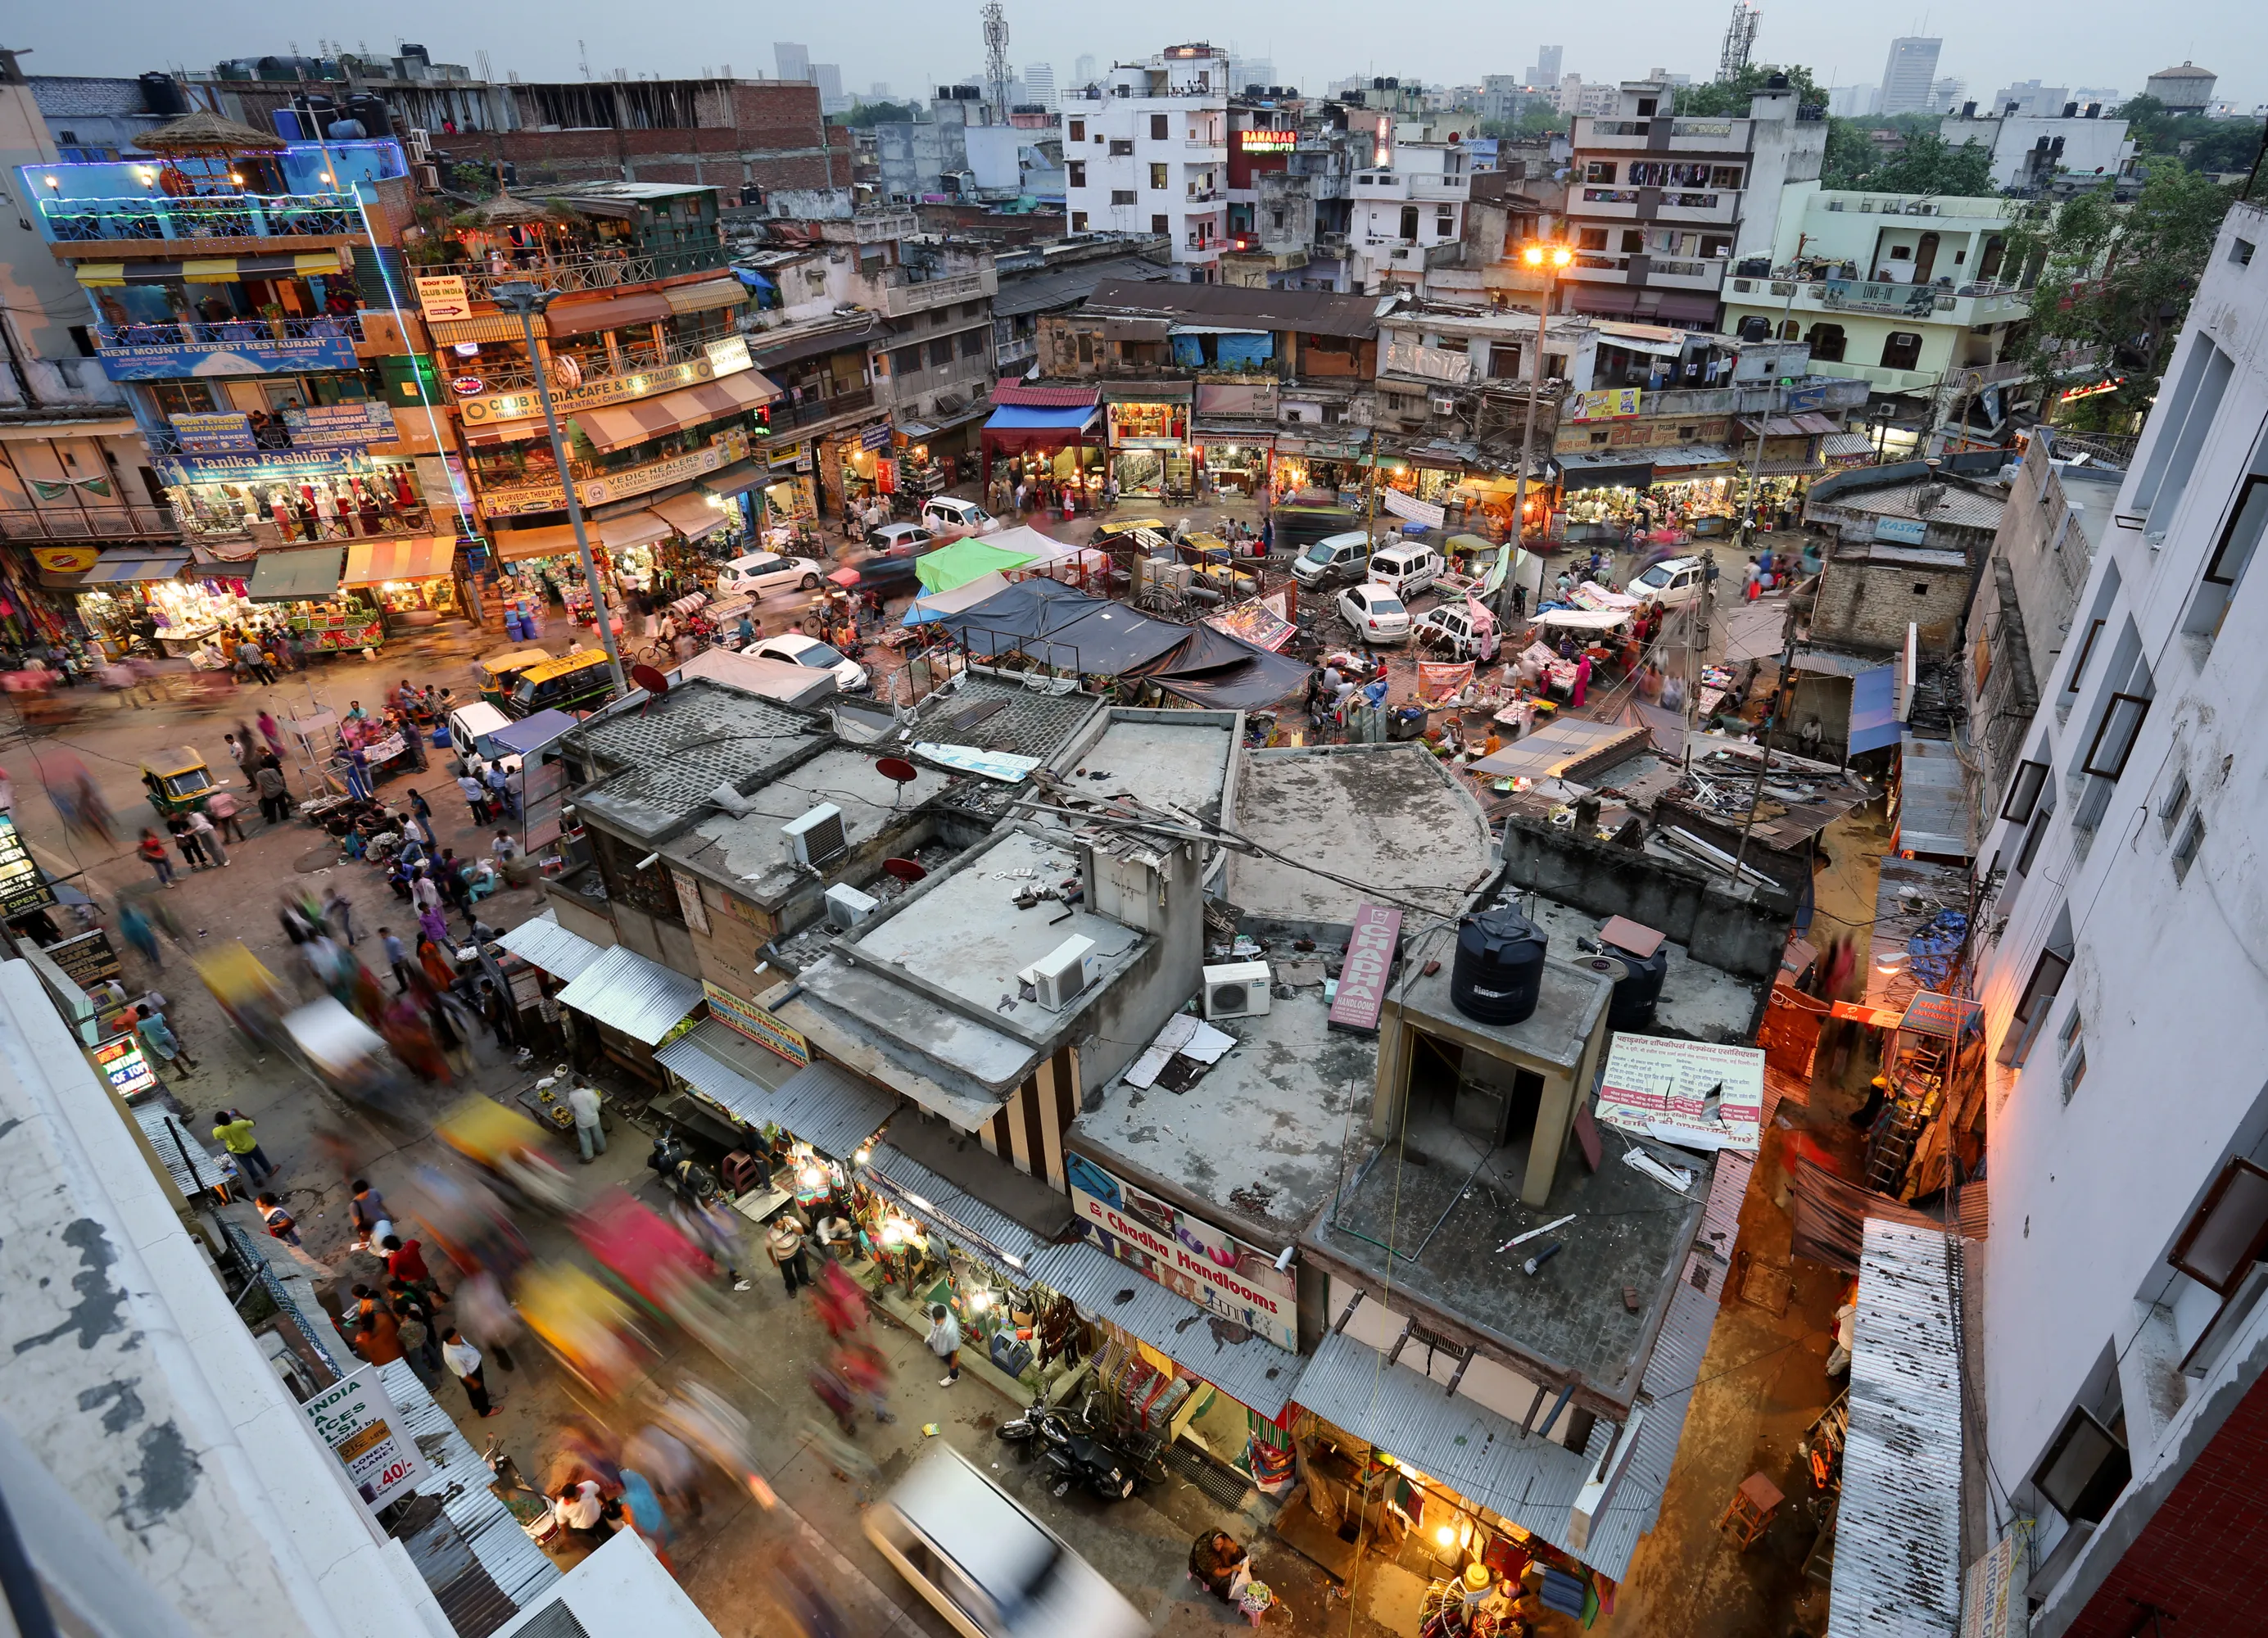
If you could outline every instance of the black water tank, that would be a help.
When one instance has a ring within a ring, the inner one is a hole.
[[[390,112],[382,99],[371,94],[357,94],[349,99],[345,106],[350,117],[360,122],[372,138],[392,136]]]
[[[181,84],[172,75],[159,72],[147,72],[137,77],[145,109],[151,114],[169,116],[179,116],[188,113],[188,106]]]
[[[1501,1025],[1517,1025],[1531,1016],[1537,1004],[1547,946],[1546,936],[1521,910],[1506,906],[1462,919],[1451,975],[1450,999],[1458,1010],[1482,1022]]]
[[[1641,958],[1613,944],[1602,944],[1605,954],[1627,968],[1627,975],[1616,983],[1609,1003],[1609,1027],[1616,1030],[1637,1030],[1650,1026],[1667,973],[1668,945],[1665,941],[1648,957]]]

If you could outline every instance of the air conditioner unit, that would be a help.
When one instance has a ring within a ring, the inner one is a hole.
[[[1034,985],[1040,1003],[1052,1010],[1064,1010],[1100,976],[1100,962],[1094,940],[1076,934],[1019,973],[1020,979]]]
[[[1270,1010],[1272,972],[1267,960],[1205,966],[1203,970],[1204,988],[1204,1015],[1208,1020],[1266,1014]]]
[[[817,806],[782,827],[794,861],[800,867],[817,868],[847,851],[847,836],[840,808],[829,803]]]
[[[825,896],[828,921],[836,926],[847,929],[855,929],[874,914],[881,906],[879,900],[847,884],[837,884],[828,888]]]
[[[1433,394],[1429,400],[1432,413],[1441,415],[1454,415],[1457,409],[1457,400],[1454,394]]]

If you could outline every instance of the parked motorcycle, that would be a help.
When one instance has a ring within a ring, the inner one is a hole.
[[[673,1193],[688,1205],[699,1206],[715,1198],[718,1186],[715,1177],[694,1158],[683,1142],[674,1137],[673,1128],[666,1127],[655,1142],[646,1164],[669,1184]]]
[[[1131,1498],[1138,1484],[1134,1465],[1111,1445],[1083,1430],[1069,1430],[1061,1443],[1049,1442],[1042,1456],[1056,1478],[1050,1492],[1058,1498],[1065,1495],[1074,1482],[1081,1483],[1101,1499],[1116,1502]]]
[[[499,1439],[492,1436],[488,1440],[481,1456],[493,1475],[490,1489],[506,1506],[530,1539],[547,1551],[557,1544],[563,1528],[550,1499],[525,1480],[511,1456],[502,1451]]]

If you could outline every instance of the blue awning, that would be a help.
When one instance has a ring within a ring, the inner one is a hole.
[[[495,732],[490,738],[511,753],[526,757],[576,725],[578,719],[570,713],[556,709],[546,709],[519,720]]]
[[[1902,726],[1895,716],[1893,681],[1896,665],[1887,665],[1859,672],[1853,678],[1848,745],[1851,753],[1881,748],[1900,743]]]
[[[769,276],[758,270],[737,267],[731,269],[744,285],[759,290],[776,291],[777,287]]]
[[[985,422],[985,431],[1049,430],[1072,430],[1083,428],[1096,417],[1098,411],[1092,406],[1068,408],[1042,408],[1005,404],[996,408]]]

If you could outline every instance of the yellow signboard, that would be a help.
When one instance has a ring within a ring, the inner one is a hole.
[[[806,1066],[813,1061],[807,1039],[767,1010],[739,997],[704,979],[703,988],[712,1017],[792,1062]]]
[[[1622,387],[1578,394],[1573,400],[1569,420],[1579,421],[1628,417],[1640,415],[1642,388]]]
[[[93,568],[99,556],[99,549],[92,547],[35,547],[29,548],[38,566],[50,573],[60,574],[82,572]]]
[[[565,388],[555,383],[550,396],[558,415],[636,400],[697,384],[753,367],[744,340],[735,336],[736,349],[721,349],[712,344],[704,356]],[[542,412],[538,391],[533,387],[468,397],[456,400],[460,415],[468,428],[540,417]]]
[[[680,481],[713,472],[747,457],[748,441],[745,430],[735,429],[703,449],[672,458],[578,481],[577,492],[583,506],[592,507],[659,488]],[[492,518],[563,509],[565,503],[563,487],[556,481],[542,484],[484,488],[480,497],[482,510]]]

